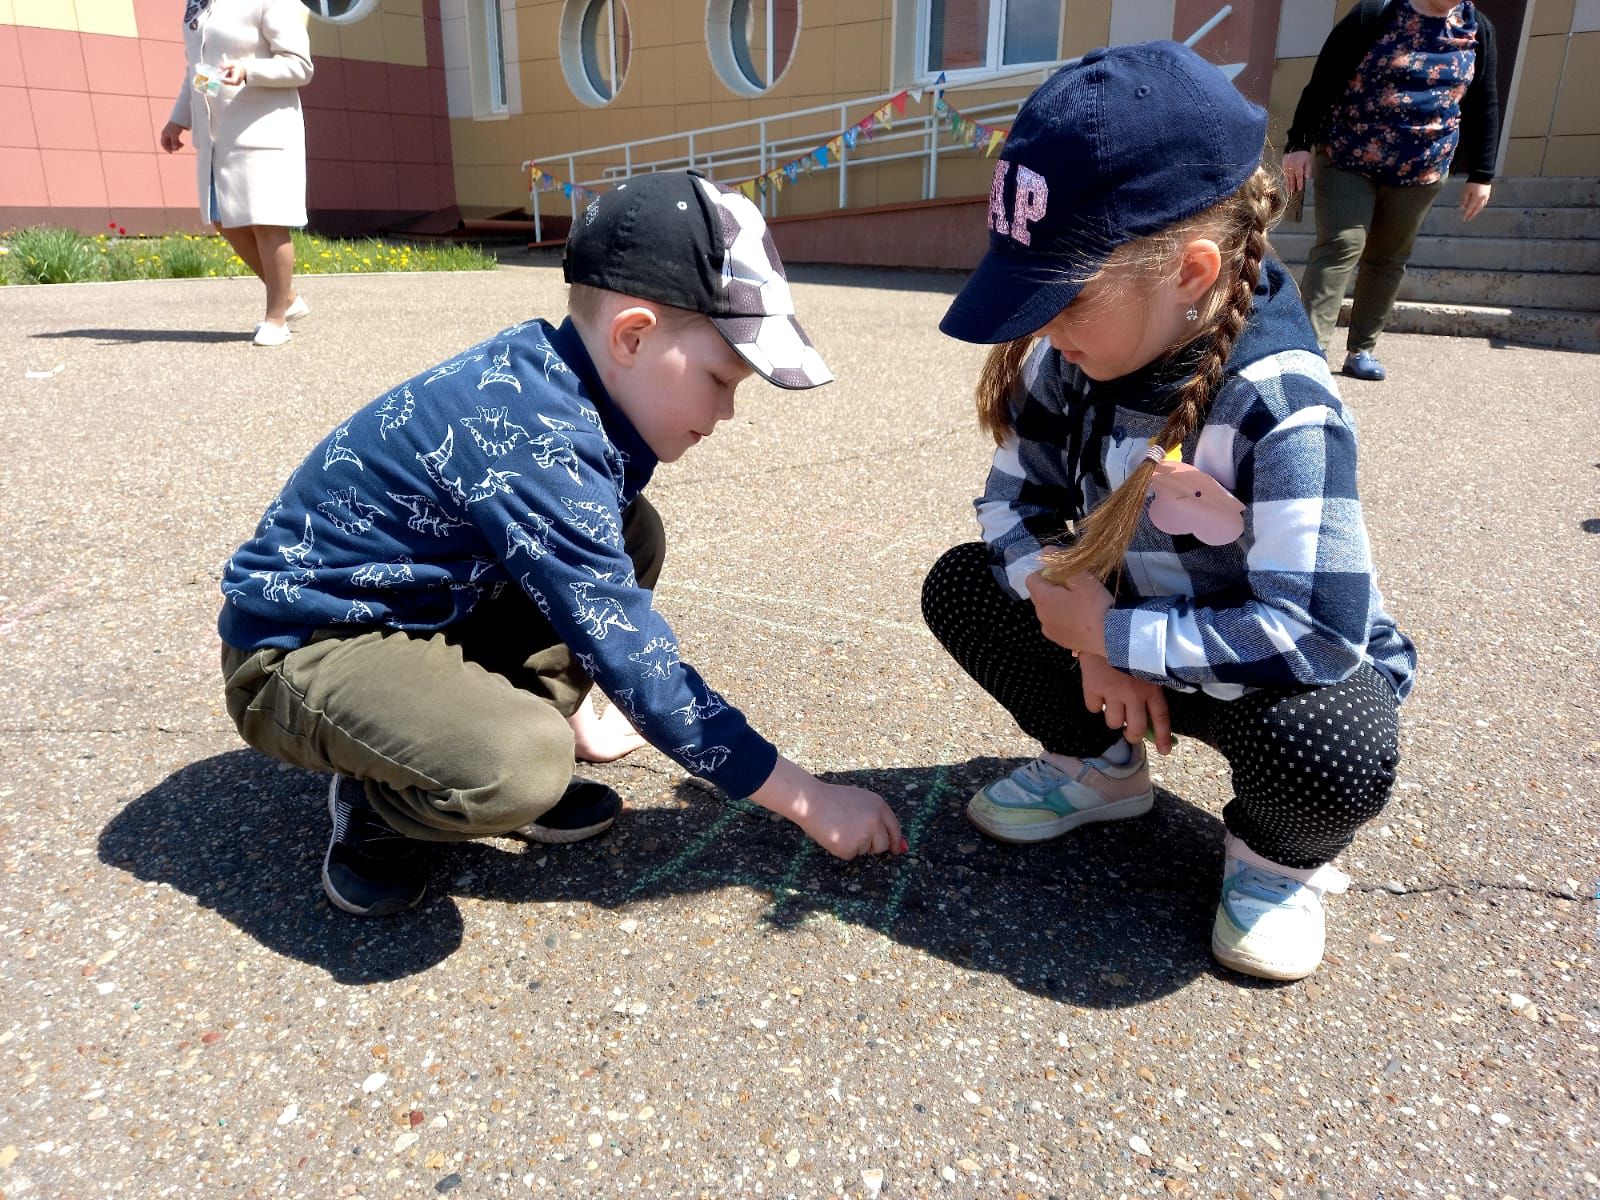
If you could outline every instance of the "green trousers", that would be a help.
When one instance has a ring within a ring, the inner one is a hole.
[[[322,631],[300,648],[245,651],[223,644],[222,662],[227,710],[247,744],[277,759],[311,770],[344,774],[362,782],[372,807],[398,832],[421,840],[452,841],[505,833],[534,820],[558,801],[573,775],[573,737],[568,723],[593,683],[529,597],[514,583],[495,599],[486,598],[461,622],[436,633]],[[665,556],[665,534],[657,511],[641,496],[624,513],[623,538],[641,587],[653,588]]]
[[[1396,298],[1418,233],[1444,182],[1404,187],[1381,184],[1333,165],[1327,153],[1319,148],[1314,157],[1312,177],[1316,193],[1315,205],[1316,239],[1301,282],[1302,299],[1320,345],[1327,353],[1352,269],[1357,273],[1347,346],[1349,354],[1374,348]]]

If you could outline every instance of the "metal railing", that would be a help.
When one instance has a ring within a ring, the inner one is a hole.
[[[711,178],[737,182],[759,176],[811,153],[906,91],[919,99],[927,92],[954,93],[961,89],[986,90],[1026,83],[1027,90],[1008,100],[960,107],[963,116],[990,118],[983,123],[1012,120],[1027,94],[1061,68],[1080,60],[1072,57],[936,87],[932,84],[772,115],[553,155],[522,163],[524,174],[535,165],[548,172],[553,165],[566,164],[566,182],[592,191],[641,173],[695,168]],[[849,207],[849,167],[876,166],[898,161],[921,159],[923,200],[932,199],[937,191],[940,156],[970,149],[961,143],[940,144],[948,121],[930,105],[927,113],[896,116],[891,126],[874,131],[871,140],[859,139],[853,149],[842,143],[835,158],[810,172],[838,171],[838,208]],[[1193,47],[1231,14],[1233,6],[1226,3],[1182,43]],[[540,189],[530,189],[536,241],[543,241]],[[759,193],[763,215],[774,215],[776,188]],[[601,165],[588,175],[579,175],[579,160],[600,161]],[[744,129],[754,131],[754,141],[724,137]],[[1246,64],[1240,63],[1222,67],[1230,79],[1236,76]],[[567,197],[570,215],[575,221],[579,203],[575,194]],[[683,148],[677,152],[652,157],[656,147]],[[770,136],[771,129],[782,126],[788,130],[784,136]],[[806,132],[792,132],[797,121]]]

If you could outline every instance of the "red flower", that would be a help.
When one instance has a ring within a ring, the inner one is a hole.
[[[108,223],[108,228],[114,231],[116,230],[117,226],[115,221],[113,221]]]
[[[120,236],[126,236],[127,232],[125,227],[117,226],[117,231]]]

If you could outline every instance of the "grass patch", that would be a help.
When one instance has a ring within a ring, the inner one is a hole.
[[[0,284],[64,283],[147,279],[223,277],[249,275],[249,269],[222,236],[172,234],[157,238],[85,235],[73,230],[38,225],[0,236]],[[330,239],[293,230],[297,275],[407,271],[459,271],[492,269],[496,259],[477,245],[454,243],[408,243],[369,239]]]

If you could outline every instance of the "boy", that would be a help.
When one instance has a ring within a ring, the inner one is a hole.
[[[228,710],[248,744],[292,764],[333,773],[328,800],[333,827],[321,878],[332,903],[359,916],[396,914],[420,902],[426,885],[425,843],[513,833],[542,842],[575,842],[609,828],[622,804],[612,789],[574,777],[570,720],[595,682],[651,742],[688,770],[790,819],[837,857],[904,849],[896,817],[875,793],[823,783],[784,758],[678,655],[676,638],[650,602],[665,550],[661,520],[640,493],[658,462],[672,462],[733,414],[735,388],[755,371],[784,388],[813,388],[833,378],[795,320],[786,279],[759,212],[746,198],[689,172],[641,176],[594,201],[573,225],[563,267],[572,293],[566,322],[525,321],[402,384],[356,413],[313,450],[224,569],[220,623]]]

